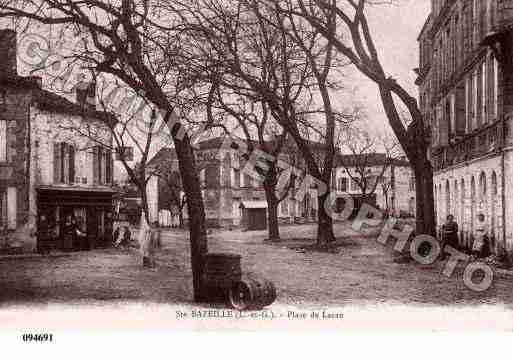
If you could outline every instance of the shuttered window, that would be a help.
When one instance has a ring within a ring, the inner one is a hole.
[[[75,150],[73,146],[69,145],[68,148],[68,156],[69,162],[68,175],[69,183],[74,183],[75,181]]]
[[[54,171],[54,183],[75,183],[75,150],[73,146],[64,142],[58,142],[54,144],[54,159],[53,163]]]
[[[0,190],[0,229],[4,229],[7,225],[7,191],[5,190]]]
[[[7,137],[7,121],[5,120],[0,120],[0,162],[6,162],[7,160],[7,142],[8,144]]]
[[[98,184],[99,180],[98,167],[98,152],[99,148],[100,147],[96,146],[94,147],[93,148],[92,158],[93,164],[92,162],[93,174],[93,184]]]
[[[58,143],[54,143],[54,159],[53,163],[54,171],[54,183],[61,183],[62,165],[62,161],[61,144],[59,141]]]
[[[112,174],[113,169],[112,160],[113,162],[112,153],[110,150],[107,150],[100,146],[94,146],[93,149],[93,183],[102,185],[107,184],[112,182],[113,172]]]
[[[113,159],[111,150],[107,150],[106,153],[106,182],[107,184],[111,184],[112,182],[112,175],[113,163]]]

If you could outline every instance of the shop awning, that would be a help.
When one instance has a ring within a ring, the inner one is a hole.
[[[36,186],[38,205],[52,205],[75,206],[112,206],[113,195],[117,192],[110,188],[94,187],[62,186]]]

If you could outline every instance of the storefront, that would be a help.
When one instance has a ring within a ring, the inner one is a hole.
[[[38,248],[53,249],[64,249],[83,250],[111,246],[113,227],[113,196],[116,192],[109,189],[48,186],[39,186],[37,190],[38,228]],[[74,237],[72,243],[69,242],[64,233],[70,220],[82,235]]]

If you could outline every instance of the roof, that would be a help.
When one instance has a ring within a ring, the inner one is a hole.
[[[170,147],[163,147],[148,161],[147,166],[151,166],[158,165],[163,162],[172,160],[176,160],[177,158],[174,148]],[[196,150],[202,150],[219,149],[224,143],[228,144],[230,142],[227,141],[225,136],[220,136],[201,141],[195,144],[194,146]],[[305,140],[311,148],[316,149],[321,149],[325,148],[325,145],[319,142]],[[265,143],[272,146],[275,145],[276,140],[265,141],[267,142]],[[255,147],[260,147],[256,141],[252,141]],[[292,139],[288,139],[289,143],[295,145],[295,143]],[[247,140],[238,139],[243,143]],[[283,151],[288,151],[285,147]]]
[[[113,114],[106,112],[88,108],[72,102],[61,96],[43,89],[36,90],[34,99],[38,104],[40,109],[52,112],[60,112],[72,115],[90,117],[105,121],[107,124],[118,121]]]
[[[267,202],[265,201],[259,201],[253,200],[255,201],[241,201],[241,205],[240,206],[241,208],[252,209],[266,209],[267,207]]]
[[[43,89],[41,87],[40,78],[33,76],[24,77],[17,75],[9,75],[7,76],[0,76],[0,85],[7,86],[13,88],[21,88],[31,90],[34,96],[33,99],[39,106],[38,107],[45,111],[66,113],[72,115],[82,116],[95,118],[103,121],[108,124],[112,121],[117,121],[114,114],[85,107],[77,103],[73,103],[64,97]]]
[[[335,162],[337,167],[344,166],[353,167],[359,164],[365,163],[366,166],[382,166],[389,161],[396,166],[402,166],[406,167],[410,166],[409,162],[405,159],[402,158],[398,159],[393,159],[387,158],[386,153],[370,153],[368,154],[340,154],[336,156]]]

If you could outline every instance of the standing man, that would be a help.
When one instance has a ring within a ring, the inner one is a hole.
[[[443,246],[444,248],[442,257],[444,258],[448,255],[445,250],[445,246],[449,245],[457,250],[458,246],[458,224],[454,220],[454,216],[449,214],[446,218],[446,223],[442,227],[442,232]]]

